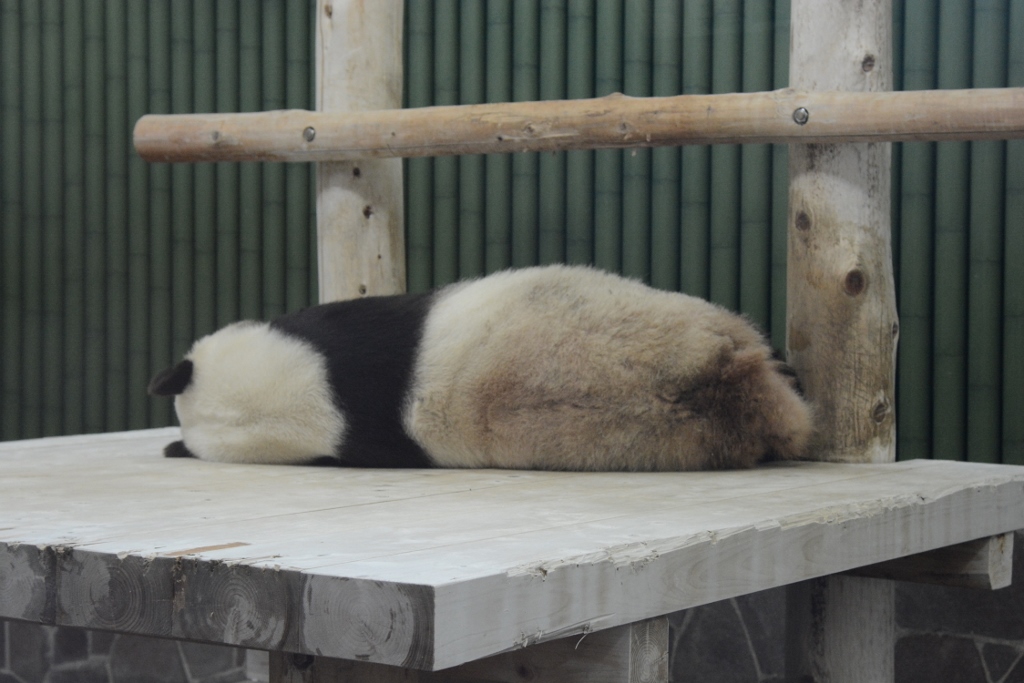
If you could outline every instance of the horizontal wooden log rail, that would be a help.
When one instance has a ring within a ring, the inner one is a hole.
[[[142,158],[151,162],[265,161],[349,161],[366,158],[444,156],[470,154],[731,143],[816,143],[1006,139],[1024,137],[1024,88],[883,92],[804,92],[787,89],[769,92],[637,98],[616,94],[593,99],[469,105],[339,113],[296,110],[247,113],[144,115],[133,131],[135,146]]]

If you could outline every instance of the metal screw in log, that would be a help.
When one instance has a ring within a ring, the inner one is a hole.
[[[803,107],[798,107],[793,113],[793,118],[795,122],[799,125],[803,125],[807,123],[809,119],[809,111]]]

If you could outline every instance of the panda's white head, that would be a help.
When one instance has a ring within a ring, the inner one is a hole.
[[[239,322],[231,325],[198,340],[180,363],[157,374],[148,386],[150,395],[175,396],[175,407],[182,430],[183,441],[170,444],[164,452],[169,456],[193,456],[201,459],[225,462],[296,464],[311,462],[337,453],[345,434],[346,422],[335,404],[325,359],[311,344],[260,322]]]

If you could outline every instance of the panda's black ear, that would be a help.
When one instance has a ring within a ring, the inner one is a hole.
[[[189,360],[183,360],[173,367],[163,370],[153,377],[148,387],[148,394],[155,396],[168,396],[181,394],[187,387],[191,381],[193,372],[193,363]]]

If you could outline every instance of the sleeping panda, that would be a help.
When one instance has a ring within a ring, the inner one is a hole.
[[[550,266],[505,271],[422,294],[375,297],[319,305],[266,322],[237,322],[197,341],[183,361],[152,378],[150,394],[174,397],[183,439],[167,446],[165,454],[225,462],[340,465],[370,467],[520,468],[558,470],[687,470],[749,467],[764,459],[799,459],[807,453],[812,433],[812,415],[788,366],[774,358],[763,336],[744,318],[698,298],[652,289],[638,282],[586,267]]]

